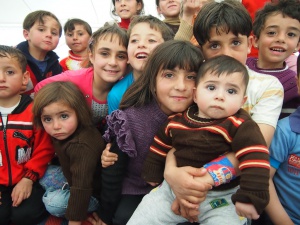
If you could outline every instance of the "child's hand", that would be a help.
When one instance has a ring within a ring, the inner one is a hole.
[[[30,197],[32,190],[33,181],[27,178],[22,178],[13,189],[11,196],[12,198],[13,203],[12,204],[13,207],[16,207],[20,205],[22,201]]]
[[[102,221],[97,214],[97,213],[94,212],[91,216],[88,217],[87,221],[88,221],[93,225],[108,225]]]
[[[152,186],[156,186],[160,183],[151,182],[146,182]]]
[[[179,215],[187,219],[190,223],[198,222],[198,216],[200,213],[198,209],[199,208],[190,209],[192,208],[187,208],[179,202],[177,198],[176,197],[172,204],[171,208],[173,212],[177,215]]]
[[[202,1],[204,0],[184,0],[183,3],[183,10],[182,19],[189,23],[193,21],[194,15],[196,15],[198,13],[202,6]]]
[[[248,203],[246,203],[236,202],[235,205],[237,215],[248,218],[248,219],[257,220],[259,218],[259,214],[257,212],[255,208],[252,204]]]
[[[81,221],[70,221],[69,220],[68,225],[81,225],[82,224]]]
[[[118,159],[118,155],[114,153],[109,152],[109,151],[111,147],[111,143],[108,143],[106,146],[106,147],[102,153],[101,158],[101,163],[103,168],[105,168],[114,164]]]

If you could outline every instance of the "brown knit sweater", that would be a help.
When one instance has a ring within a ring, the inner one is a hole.
[[[146,181],[157,182],[161,182],[163,178],[164,165],[167,152],[173,147],[176,149],[175,154],[178,167],[187,166],[200,167],[221,155],[227,152],[234,151],[240,163],[239,167],[241,171],[240,188],[232,198],[234,203],[237,201],[247,203],[252,203],[260,214],[269,202],[268,182],[269,174],[269,153],[264,139],[257,124],[251,118],[247,112],[241,109],[234,115],[227,118],[217,120],[211,119],[202,119],[196,116],[198,109],[196,105],[192,105],[186,112],[170,116],[168,121],[156,135],[144,164],[142,176]],[[232,187],[232,185],[223,184],[214,190],[224,190]],[[237,185],[235,180],[231,183]]]
[[[79,221],[85,220],[87,216],[87,211],[91,195],[99,199],[101,192],[101,165],[100,160],[103,149],[104,151],[105,145],[103,139],[99,131],[94,127],[90,127],[81,130],[77,130],[74,134],[65,140],[61,141],[55,140],[53,139],[55,150],[61,164],[64,176],[66,177],[70,187],[70,198],[68,204],[67,210],[65,215],[68,220]]]

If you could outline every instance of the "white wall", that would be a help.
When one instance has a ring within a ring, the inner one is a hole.
[[[22,22],[26,15],[31,12],[37,10],[45,10],[50,11],[56,15],[60,21],[62,25],[70,18],[79,18],[88,22],[94,31],[103,25],[105,22],[114,20],[111,14],[111,0],[0,0],[0,44],[14,46],[25,40],[22,33]],[[69,50],[65,42],[64,34],[63,34],[57,47],[54,51],[59,55],[61,59],[67,56]],[[151,14],[158,17],[155,0],[144,0],[145,8],[145,14]]]

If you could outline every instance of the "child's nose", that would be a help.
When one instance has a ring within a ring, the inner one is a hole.
[[[175,89],[178,90],[182,91],[186,89],[186,84],[184,80],[182,79],[177,79],[175,86]]]
[[[0,82],[4,82],[5,80],[5,76],[1,71],[0,73]]]
[[[60,124],[58,120],[53,120],[53,127],[55,130],[60,129]]]

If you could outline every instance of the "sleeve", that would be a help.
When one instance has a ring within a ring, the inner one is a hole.
[[[68,71],[67,71],[63,73],[59,74],[55,76],[52,76],[48,78],[43,80],[36,85],[34,89],[34,92],[37,93],[41,88],[47,84],[57,81],[72,81],[72,77],[70,76],[71,72],[70,70]]]
[[[176,34],[175,35],[174,40],[179,40],[190,41],[193,36],[193,26],[186,22],[187,21],[181,20],[179,28]]]
[[[168,123],[164,125],[163,125],[155,136],[152,144],[143,165],[142,172],[142,177],[145,181],[150,182],[160,183],[163,181],[163,177],[165,165],[165,162],[168,151],[172,149],[172,139],[169,134],[170,134],[167,128]]]
[[[120,99],[117,94],[114,88],[115,87],[113,87],[108,94],[107,98],[108,106],[108,113],[110,114],[115,110],[119,109],[120,101]]]
[[[247,106],[251,108],[245,111],[248,111],[255,122],[259,124],[266,124],[272,126],[276,128],[279,116],[281,112],[283,102],[283,98],[284,94],[282,86],[278,79],[274,77],[269,75],[260,74],[255,77],[250,76],[250,80],[249,84],[247,88],[247,94],[248,98],[253,106]],[[253,71],[249,70],[250,75]]]
[[[35,181],[43,176],[47,168],[48,163],[49,163],[54,156],[55,151],[54,150],[52,143],[51,138],[43,129],[38,129],[34,128],[34,130],[33,149],[31,158],[25,165],[25,172],[24,177],[33,180],[31,181]]]
[[[108,224],[112,224],[112,219],[118,206],[121,196],[123,179],[125,175],[128,162],[128,155],[120,150],[115,140],[114,140],[111,147],[110,152],[116,153],[118,156],[118,160],[112,165],[108,167],[102,169],[102,184],[101,197],[100,206],[97,212],[102,221]]]
[[[294,148],[294,147],[297,143],[295,142],[296,138],[294,137],[295,133],[291,131],[289,124],[289,117],[287,117],[279,121],[275,132],[270,146],[270,155],[272,159],[277,161],[278,163],[282,163],[287,161],[290,154],[290,150]],[[278,170],[278,166],[279,165],[275,166],[271,165]]]
[[[65,215],[68,220],[83,221],[87,216],[88,207],[93,191],[93,186],[94,172],[101,156],[101,150],[97,151],[83,143],[72,143],[66,150],[66,154],[68,154],[70,159],[70,172],[72,176],[72,184],[70,184],[70,197],[68,202],[68,206]]]
[[[232,200],[234,203],[238,201],[238,202],[249,203],[253,204],[259,214],[261,214],[267,205],[269,201],[269,191],[268,187],[270,166],[269,161],[269,152],[265,141],[263,137],[257,124],[253,120],[249,120],[240,125],[236,134],[232,142],[232,147],[236,154],[236,156],[240,163],[239,166],[241,173],[240,185],[240,189],[232,196]]]
[[[125,112],[121,110],[115,110],[111,115],[106,116],[107,122],[107,129],[104,134],[103,137],[106,142],[110,142],[115,138],[120,149],[131,157],[136,157],[137,153],[134,139],[130,129],[129,123]]]

